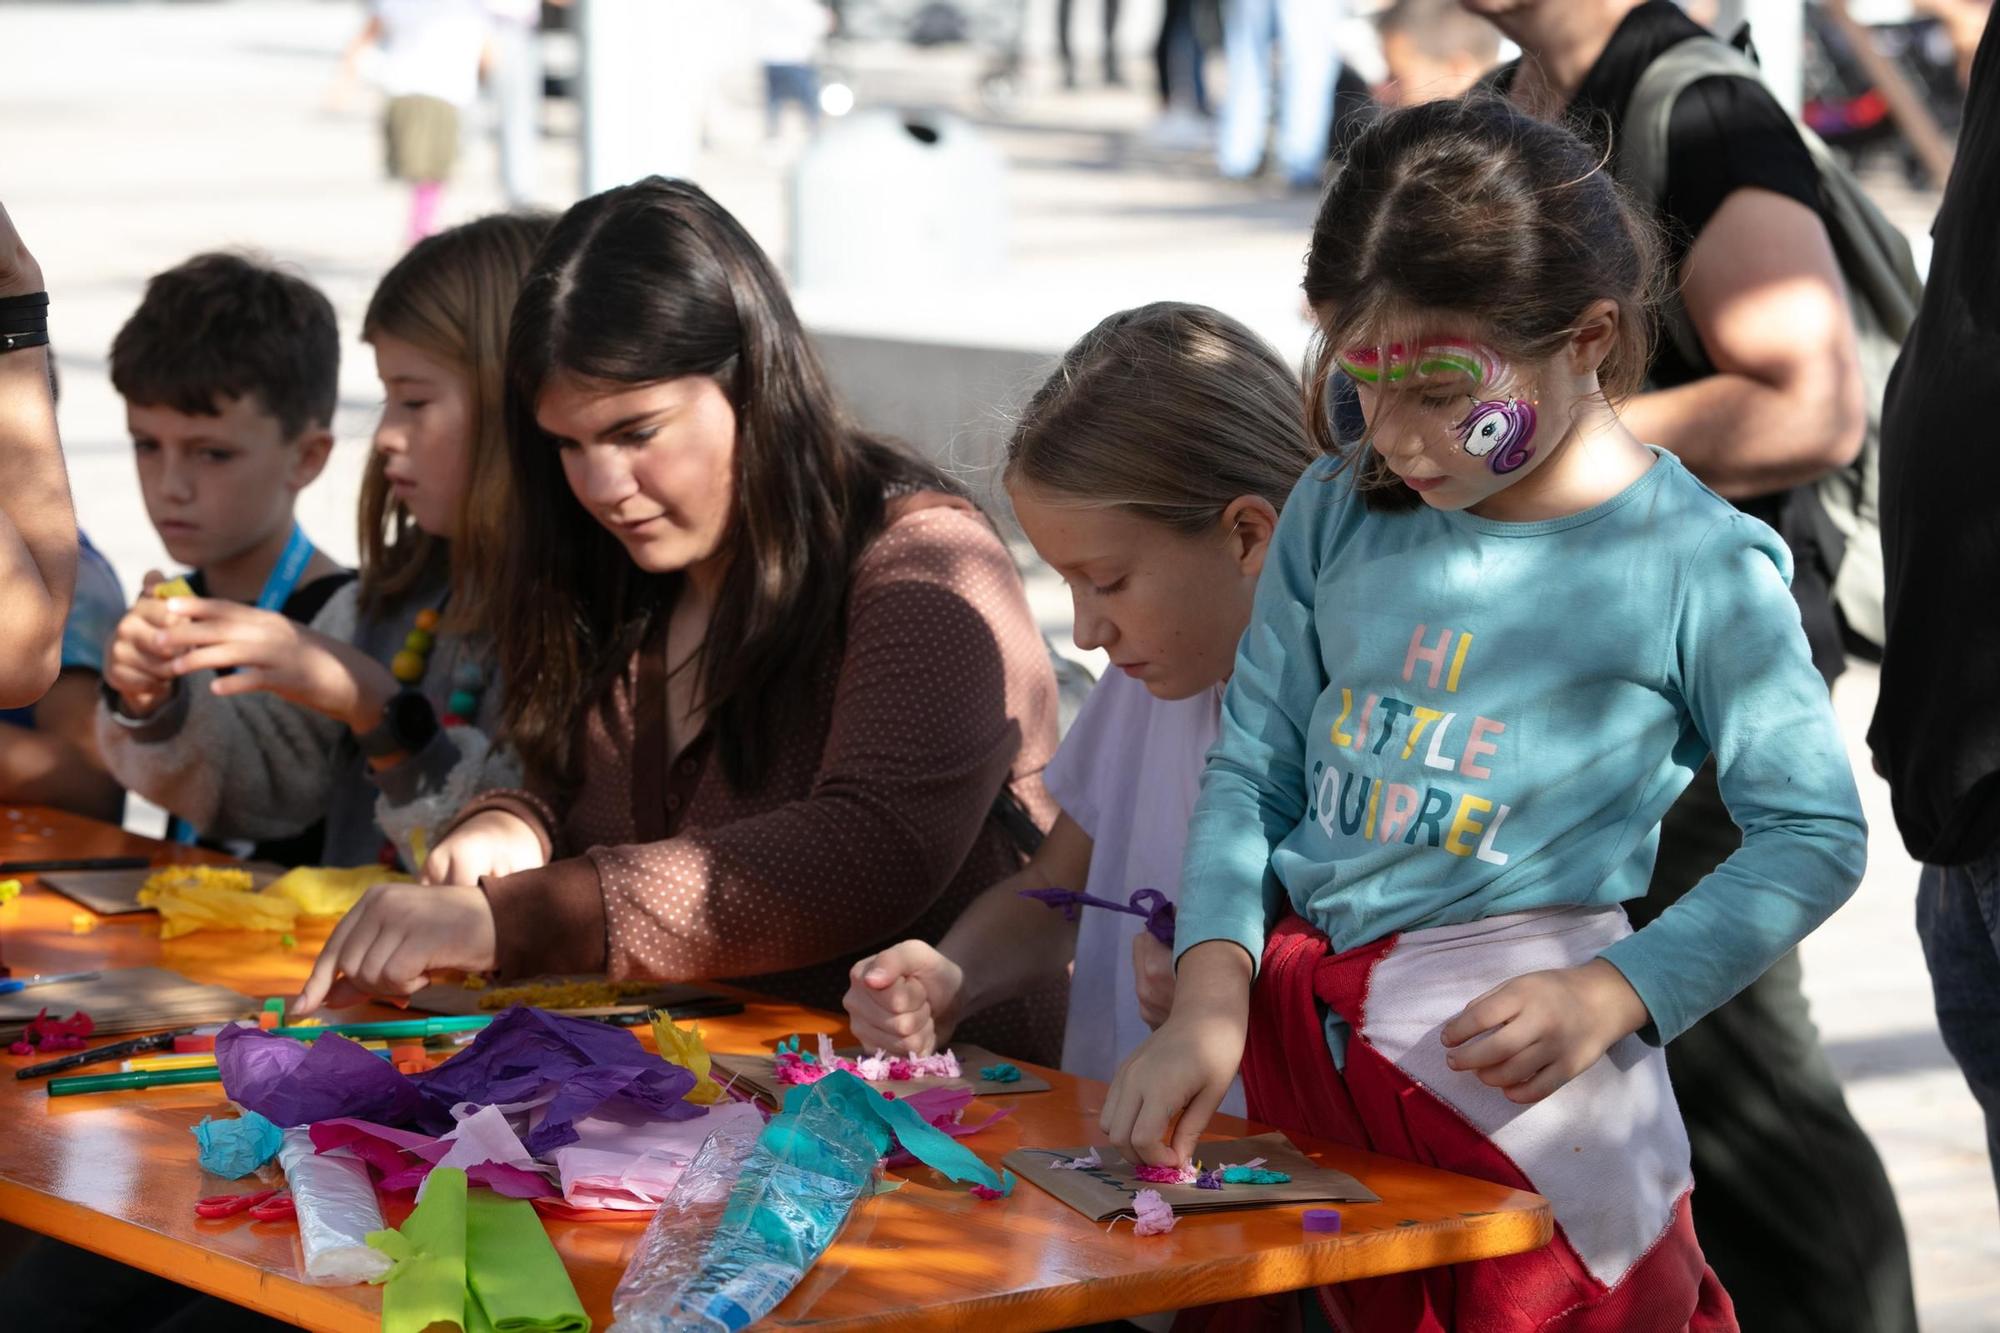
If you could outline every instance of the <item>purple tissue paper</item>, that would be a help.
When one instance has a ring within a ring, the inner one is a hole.
[[[644,1049],[630,1030],[517,1005],[501,1013],[466,1049],[436,1068],[410,1079],[423,1101],[415,1116],[419,1127],[436,1134],[452,1129],[451,1107],[461,1102],[504,1105],[532,1100],[550,1084],[558,1085],[556,1095],[542,1110],[540,1122],[523,1142],[535,1157],[578,1140],[572,1123],[617,1097],[665,1120],[690,1119],[706,1110],[683,1100],[696,1081],[690,1072]],[[390,1123],[384,1116],[360,1116]]]
[[[216,1059],[226,1095],[246,1110],[256,1111],[283,1128],[344,1116],[401,1125],[419,1113],[423,1103],[414,1084],[378,1055],[345,1038],[331,1034],[306,1043],[242,1026],[225,1026],[216,1039]]]

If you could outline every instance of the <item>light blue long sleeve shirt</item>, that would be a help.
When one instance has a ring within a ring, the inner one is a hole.
[[[1177,953],[1211,939],[1233,940],[1259,959],[1269,926],[1286,903],[1344,950],[1405,930],[1467,922],[1530,909],[1618,903],[1646,892],[1662,815],[1712,752],[1724,801],[1744,835],[1742,846],[1665,914],[1603,953],[1630,980],[1654,1021],[1647,1038],[1666,1042],[1749,983],[1849,897],[1864,867],[1866,830],[1848,759],[1788,591],[1789,556],[1777,534],[1713,494],[1670,455],[1658,450],[1654,466],[1618,495],[1580,514],[1534,523],[1497,522],[1459,511],[1370,512],[1329,462],[1314,465],[1293,491],[1277,530],[1224,703],[1220,737],[1206,767],[1183,870]]]

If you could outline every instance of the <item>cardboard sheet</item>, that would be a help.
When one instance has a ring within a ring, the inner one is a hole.
[[[152,907],[141,905],[136,896],[148,878],[168,866],[151,866],[118,870],[48,872],[38,877],[42,885],[103,916],[112,916],[154,911]],[[249,863],[240,868],[251,871],[253,890],[260,890],[284,873],[284,868],[263,863]]]
[[[1290,1174],[1289,1183],[1225,1185],[1221,1190],[1202,1189],[1192,1184],[1154,1184],[1137,1181],[1134,1166],[1108,1147],[1097,1149],[1104,1165],[1070,1170],[1056,1164],[1089,1155],[1089,1146],[1067,1149],[1019,1149],[1003,1157],[1002,1164],[1095,1222],[1134,1216],[1133,1197],[1142,1189],[1156,1190],[1178,1215],[1290,1204],[1379,1202],[1379,1197],[1345,1172],[1315,1165],[1279,1131],[1259,1136],[1200,1144],[1196,1154],[1202,1166],[1214,1168],[1245,1164],[1261,1156],[1264,1169]]]
[[[177,973],[158,968],[106,969],[96,980],[65,982],[32,987],[0,997],[0,1043],[14,1041],[42,1008],[65,1017],[78,1009],[90,1015],[94,1023],[94,1035],[134,1033],[253,1017],[261,1002],[220,986],[195,983]]]
[[[408,1007],[416,1011],[447,1015],[469,1016],[492,1012],[505,1006],[504,995],[525,986],[543,987],[603,983],[603,976],[545,976],[522,982],[498,984],[474,989],[456,983],[434,982],[409,997]],[[655,1009],[686,1010],[697,1022],[704,1007],[725,1012],[724,998],[698,985],[660,983],[640,992],[617,997],[613,1003],[556,1006],[539,1000],[536,1006],[578,1016],[601,1016],[625,1013],[645,1013]],[[504,1002],[494,1003],[495,993],[500,993]],[[741,1012],[739,1005],[725,1011]]]

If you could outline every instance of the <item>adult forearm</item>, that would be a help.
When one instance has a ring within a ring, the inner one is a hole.
[[[57,431],[45,349],[37,347],[0,354],[0,470],[6,481],[0,489],[0,621],[9,627],[9,651],[0,663],[0,707],[30,704],[48,689],[59,671],[62,628],[73,596],[77,556],[76,523]]]
[[[1807,484],[1852,460],[1860,446],[1866,418],[1857,397],[1846,385],[1804,383],[1779,387],[1746,375],[1718,373],[1682,386],[1638,395],[1619,408],[1624,422],[1640,439],[1672,451],[1701,480],[1726,498],[1745,499]]]
[[[42,804],[101,819],[115,820],[121,808],[123,790],[94,757],[64,737],[47,732],[0,723],[0,801]]]

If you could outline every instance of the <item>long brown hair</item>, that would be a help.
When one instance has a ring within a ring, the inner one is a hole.
[[[514,481],[507,460],[504,401],[506,340],[515,302],[534,254],[555,222],[548,214],[499,214],[472,221],[420,241],[383,277],[370,302],[361,328],[363,342],[384,334],[409,342],[431,356],[463,370],[470,384],[468,482],[460,501],[451,555],[451,590],[445,625],[456,630],[488,630],[499,586],[491,576],[509,543]],[[363,475],[360,508],[360,598],[372,611],[407,594],[442,547],[441,541],[417,527],[396,498],[385,474],[386,458],[374,452]]]
[[[675,600],[683,575],[646,573],[572,495],[555,445],[538,424],[534,410],[546,383],[558,373],[614,384],[644,384],[697,374],[715,379],[735,409],[734,508],[723,541],[733,550],[695,669],[698,699],[711,720],[725,777],[740,791],[758,787],[815,686],[815,666],[841,639],[849,574],[866,543],[882,528],[888,494],[909,489],[953,489],[935,471],[849,424],[770,260],[732,216],[692,183],[653,177],[582,200],[560,218],[523,289],[508,342],[509,440],[519,510],[498,624],[507,736],[531,772],[571,786],[583,721]]]
[[[1592,303],[1610,299],[1620,312],[1615,342],[1598,372],[1605,398],[1615,401],[1639,389],[1648,365],[1658,246],[1650,225],[1627,202],[1599,156],[1568,130],[1535,119],[1494,97],[1484,95],[1423,104],[1388,114],[1355,140],[1319,207],[1307,259],[1303,291],[1321,323],[1309,376],[1307,421],[1320,450],[1343,460],[1372,508],[1411,509],[1422,500],[1387,469],[1366,438],[1340,438],[1333,411],[1334,354],[1341,348],[1393,341],[1393,331],[1438,311],[1471,316],[1495,350],[1516,363],[1542,361],[1561,350]]]
[[[1191,536],[1213,528],[1233,499],[1258,494],[1279,509],[1317,453],[1306,432],[1298,377],[1272,349],[1241,323],[1207,306],[1160,301],[1111,315],[1077,341],[1023,411],[1007,448],[1006,479],[1094,506],[1118,507]]]

